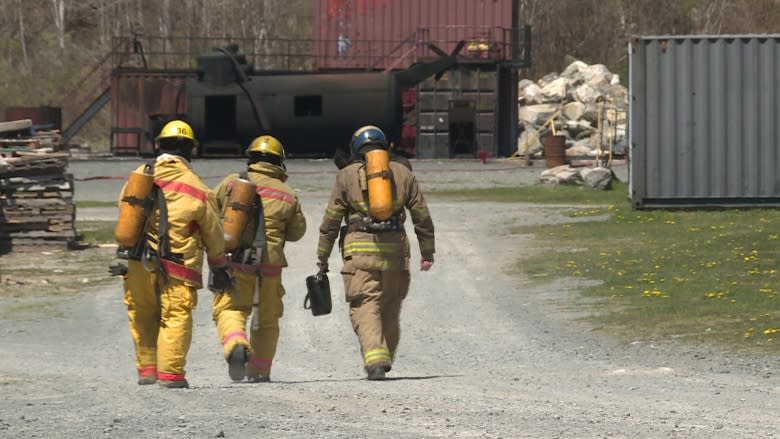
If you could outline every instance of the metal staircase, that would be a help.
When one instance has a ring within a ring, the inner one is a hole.
[[[110,101],[111,93],[111,77],[112,69],[116,61],[113,57],[118,52],[116,46],[110,50],[93,65],[71,89],[66,95],[63,101],[63,108],[67,109],[67,113],[79,115],[71,119],[62,133],[62,144],[68,144],[77,133]],[[130,40],[124,39],[114,44],[128,45]]]
[[[110,100],[110,86],[107,86],[97,98],[90,103],[88,107],[65,128],[62,135],[62,142],[66,144],[104,107]]]

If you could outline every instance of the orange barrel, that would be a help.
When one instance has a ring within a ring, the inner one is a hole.
[[[368,194],[369,214],[374,218],[381,221],[388,220],[392,213],[392,188],[390,176],[389,161],[389,155],[387,150],[381,149],[374,149],[365,154],[367,165],[366,173]]]
[[[153,175],[145,172],[133,171],[129,175],[122,199],[120,200],[119,215],[114,234],[116,240],[119,245],[125,248],[132,248],[137,244],[143,232],[144,225],[148,213],[144,205],[152,191],[154,179]]]
[[[253,202],[256,194],[256,185],[252,182],[246,179],[238,178],[232,182],[227,197],[227,201],[223,211],[222,220],[226,249],[229,252],[238,248],[242,237],[249,220]]]
[[[564,165],[566,164],[566,136],[560,135],[549,135],[542,138],[543,149],[543,153],[547,167],[551,168]]]

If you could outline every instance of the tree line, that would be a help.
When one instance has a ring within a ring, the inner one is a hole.
[[[311,0],[0,0],[0,85],[0,117],[7,106],[58,106],[70,111],[64,101],[86,71],[111,50],[115,36],[142,35],[200,37],[229,37],[254,40],[260,48],[274,38],[305,39],[311,37],[314,19]],[[532,29],[533,66],[520,73],[524,77],[537,79],[547,73],[563,69],[567,59],[576,58],[586,62],[604,64],[616,73],[627,72],[627,44],[631,35],[760,34],[776,32],[780,29],[780,0],[518,0],[519,22],[529,24]],[[99,128],[92,135],[106,137],[105,129]]]
[[[613,71],[623,73],[627,72],[627,45],[631,36],[648,35],[713,35],[736,34],[767,34],[780,32],[780,0],[520,0],[520,13],[532,27],[534,64],[529,75],[533,80],[551,71],[560,71],[564,66],[564,56],[568,55],[592,64],[597,63],[604,64]]]

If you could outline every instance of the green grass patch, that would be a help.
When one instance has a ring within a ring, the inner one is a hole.
[[[601,285],[586,288],[582,293],[598,303],[590,322],[633,341],[673,337],[701,341],[714,341],[732,348],[763,346],[767,350],[776,350],[774,340],[780,329],[780,290],[777,275],[780,211],[765,209],[736,210],[635,211],[625,202],[591,209],[572,209],[569,213],[572,217],[608,214],[606,221],[576,221],[556,226],[514,227],[513,233],[533,233],[541,243],[557,243],[544,253],[519,262],[519,267],[531,276],[541,278],[572,276],[602,281]]]
[[[443,190],[425,191],[426,197],[447,198],[466,201],[505,202],[546,203],[552,204],[597,205],[627,203],[627,184],[617,181],[613,181],[612,190],[596,190],[584,186],[566,185],[554,186],[542,184],[513,187],[488,188],[457,190]]]
[[[115,221],[76,221],[76,228],[80,242],[95,244],[106,244],[115,243],[114,230],[116,223]]]
[[[112,207],[118,209],[118,201],[106,201],[84,200],[81,201],[77,201],[74,203],[77,208],[87,208],[108,207],[108,208]]]

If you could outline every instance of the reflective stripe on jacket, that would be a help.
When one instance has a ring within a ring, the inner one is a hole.
[[[393,206],[401,224],[401,230],[375,233],[360,231],[350,231],[344,238],[342,258],[353,260],[357,268],[382,270],[395,269],[407,269],[410,252],[408,239],[402,227],[406,217],[404,208],[409,210],[422,257],[432,258],[435,252],[434,227],[425,200],[414,175],[408,167],[391,160],[390,165],[393,187]],[[327,259],[331,254],[343,221],[349,224],[358,223],[368,214],[368,205],[367,192],[360,187],[360,173],[365,164],[358,161],[345,166],[337,174],[335,184],[320,226],[320,235],[317,252],[319,259]]]
[[[171,258],[160,261],[168,274],[183,281],[190,286],[200,289],[203,285],[202,272],[204,249],[210,266],[225,265],[224,238],[214,195],[194,172],[186,160],[176,155],[163,154],[157,157],[154,169],[154,182],[162,191],[166,202],[168,213],[167,223]],[[152,226],[148,232],[150,246],[156,250],[159,240],[160,212],[158,207],[152,214]],[[137,169],[142,172],[144,164]]]

